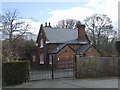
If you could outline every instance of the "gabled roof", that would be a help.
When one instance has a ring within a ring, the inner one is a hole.
[[[73,39],[75,40],[72,40],[64,42],[62,43],[73,44],[89,44],[90,43],[89,39],[85,41],[82,41],[78,39]]]
[[[60,43],[72,40],[76,39],[78,37],[78,33],[77,30],[73,29],[68,29],[54,28],[48,27],[44,27],[43,29],[50,44],[51,43]]]
[[[57,53],[61,50],[67,45],[73,50],[68,44],[61,44],[59,45],[53,49],[49,50],[48,53],[52,54],[56,54]]]
[[[48,51],[48,53],[53,53],[51,54],[59,52],[60,50],[66,46],[66,44],[61,44],[56,47]]]
[[[81,47],[77,49],[76,52],[78,54],[83,54],[93,45],[90,44],[85,45],[79,46]]]
[[[86,38],[86,40],[82,41],[83,40],[78,40],[78,30],[76,29],[69,29],[59,28],[45,27],[41,26],[40,29],[37,39],[36,43],[37,41],[37,44],[40,36],[40,32],[43,30],[44,33],[48,42],[51,43],[57,43],[62,44],[60,43],[73,44],[85,44],[86,42],[86,44],[90,43],[90,42],[85,32]]]

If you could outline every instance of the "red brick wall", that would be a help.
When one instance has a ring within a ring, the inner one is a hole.
[[[38,44],[37,53],[37,62],[39,65],[40,59],[40,54],[43,54],[44,56],[44,63],[46,63],[46,46],[45,42],[46,40],[46,36],[43,30],[41,29],[40,33],[39,34]],[[40,48],[41,43],[41,39],[45,40],[44,41],[44,47],[42,48]],[[42,33],[42,34],[41,35],[41,33]]]
[[[93,46],[87,50],[85,54],[86,57],[100,57],[101,55]]]
[[[56,56],[57,67],[60,68],[68,68],[73,67],[73,63],[75,59],[75,53],[69,46],[65,46]]]

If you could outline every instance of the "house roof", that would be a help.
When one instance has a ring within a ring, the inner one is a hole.
[[[75,40],[72,40],[64,42],[64,43],[71,44],[89,44],[89,39],[85,41],[82,41],[78,39],[73,39]]]
[[[50,43],[77,43],[81,44],[85,42],[87,42],[88,44],[89,40],[88,37],[86,41],[77,40],[78,36],[78,30],[74,29],[67,29],[57,28],[47,27],[43,27],[43,29],[46,35],[47,39],[49,42]]]
[[[90,44],[85,45],[79,46],[81,47],[77,49],[76,52],[78,54],[83,54],[93,45]]]
[[[78,37],[77,32],[75,29],[68,29],[54,28],[48,27],[44,27],[43,29],[45,33],[47,38],[49,41],[49,43],[60,43],[72,40],[76,39]]]
[[[49,50],[48,53],[55,54],[53,53],[58,53],[60,50],[66,46],[66,44],[61,44],[59,45],[53,49]]]

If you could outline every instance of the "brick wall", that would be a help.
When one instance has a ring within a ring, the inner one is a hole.
[[[56,53],[56,61],[55,59],[57,67],[60,68],[68,68],[73,67],[73,63],[75,59],[75,53],[69,46],[65,46],[57,55]]]
[[[101,55],[93,46],[92,47],[88,49],[85,53],[85,56],[88,57],[100,57]]]

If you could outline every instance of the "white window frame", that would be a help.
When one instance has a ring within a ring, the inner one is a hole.
[[[40,54],[40,60],[39,64],[44,64],[44,55],[42,54]]]
[[[38,43],[36,43],[36,46],[38,46]]]
[[[44,41],[45,40],[41,39],[40,44],[40,48],[43,48],[44,46]]]
[[[36,62],[36,56],[34,54],[32,57],[33,62]]]

